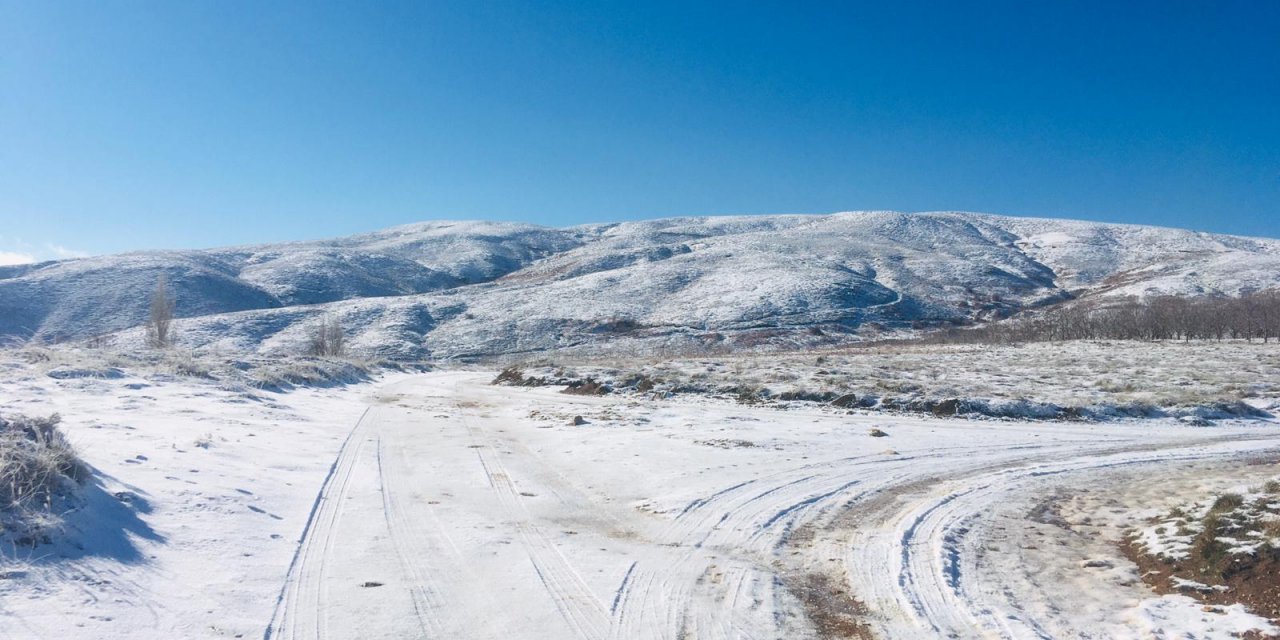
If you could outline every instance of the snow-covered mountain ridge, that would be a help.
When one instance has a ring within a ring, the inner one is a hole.
[[[467,356],[536,352],[549,349],[732,348],[772,343],[837,341],[878,330],[981,320],[1071,298],[1151,293],[1228,294],[1280,286],[1280,240],[1219,235],[1167,228],[965,213],[852,212],[839,214],[677,218],[557,229],[526,224],[477,222],[426,222],[333,240],[188,251],[133,253],[0,268],[0,335],[47,340],[77,339],[124,330],[118,340],[135,340],[156,280],[163,273],[177,298],[179,342],[184,346],[267,351],[294,350],[318,316],[329,313],[344,323],[355,350],[403,358]]]

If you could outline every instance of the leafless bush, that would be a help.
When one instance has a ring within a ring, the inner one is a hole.
[[[379,364],[370,362],[341,358],[339,359],[288,359],[272,364],[263,364],[245,372],[247,384],[252,387],[262,389],[284,390],[292,387],[303,386],[323,386],[355,383],[367,380],[369,373]]]
[[[325,315],[312,330],[307,343],[307,350],[309,355],[325,357],[336,357],[344,355],[346,351],[345,338],[345,333],[342,326],[335,318]]]

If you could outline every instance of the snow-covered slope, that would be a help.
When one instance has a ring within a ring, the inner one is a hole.
[[[97,257],[0,271],[0,334],[47,339],[77,338],[134,327],[144,319],[146,298],[161,272],[177,293],[181,338],[187,346],[274,351],[295,349],[319,314],[337,315],[351,334],[355,349],[406,358],[531,352],[554,348],[751,347],[762,343],[832,341],[873,330],[986,319],[1074,297],[1150,293],[1230,294],[1280,285],[1280,241],[1209,234],[1176,229],[962,213],[857,212],[821,215],[680,218],[558,229],[512,223],[423,223],[335,240],[226,249]],[[136,339],[136,329],[120,339]]]
[[[33,336],[47,340],[85,337],[135,326],[145,320],[146,301],[162,273],[175,293],[178,317],[193,317],[244,310],[257,310],[368,297],[394,296],[440,290],[469,283],[487,281],[523,267],[536,259],[577,246],[576,233],[523,224],[476,222],[428,222],[333,240],[179,252],[154,252],[95,257],[0,269],[0,335]]]

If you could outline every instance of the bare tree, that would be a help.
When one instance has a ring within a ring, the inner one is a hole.
[[[1261,298],[1260,308],[1262,315],[1263,341],[1267,342],[1270,338],[1280,339],[1280,291],[1270,290],[1259,294]]]
[[[175,301],[173,295],[168,291],[166,277],[162,274],[157,279],[156,285],[151,296],[148,322],[146,326],[147,339],[150,346],[157,348],[167,348],[173,344],[173,333],[172,328],[175,309]]]
[[[309,355],[332,357],[344,355],[346,351],[345,338],[345,333],[340,323],[333,317],[325,315],[313,329],[308,340],[308,351]]]

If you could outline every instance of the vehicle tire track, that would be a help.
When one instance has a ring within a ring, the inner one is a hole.
[[[332,550],[335,525],[340,518],[344,507],[344,500],[356,461],[366,441],[364,433],[371,409],[367,408],[345,439],[318,492],[289,568],[269,625],[264,633],[263,640],[302,640],[306,639],[321,640],[327,636],[325,604],[327,599],[325,586],[326,564]]]
[[[609,634],[609,611],[542,528],[535,524],[487,432],[473,421],[460,400],[455,405],[463,425],[478,446],[475,450],[484,473],[505,512],[515,521],[517,533],[539,579],[575,636],[587,640],[604,640]]]
[[[1075,451],[1065,459],[1053,460],[1041,455],[1029,459],[991,463],[967,472],[948,471],[944,476],[921,474],[915,482],[888,489],[892,495],[906,496],[935,484],[946,488],[912,501],[874,500],[852,508],[838,516],[845,523],[859,522],[866,527],[838,544],[850,550],[845,559],[850,585],[860,592],[860,601],[871,604],[883,632],[893,637],[906,633],[955,638],[982,636],[1052,638],[1040,624],[1016,608],[1001,607],[968,590],[967,576],[978,567],[970,554],[976,541],[968,535],[976,522],[1004,497],[1023,490],[1030,481],[1048,476],[1092,472],[1115,467],[1231,457],[1256,451],[1251,442],[1259,437],[1210,438],[1198,443],[1164,443],[1100,447],[1092,451]],[[869,525],[880,519],[892,526],[875,532]],[[897,511],[898,515],[885,518],[875,510]],[[1276,443],[1273,436],[1261,436]]]
[[[377,467],[383,502],[383,516],[394,548],[403,571],[410,581],[409,588],[418,625],[425,638],[446,638],[449,627],[442,620],[449,609],[442,595],[443,590],[438,587],[434,577],[441,574],[435,567],[427,566],[427,559],[437,555],[433,550],[423,549],[418,543],[422,530],[414,526],[398,497],[383,461],[383,441],[380,434],[377,438]]]
[[[419,417],[390,408],[379,408],[379,414],[376,457],[383,513],[389,537],[408,582],[421,637],[436,638],[508,638],[514,636],[503,616],[493,615],[480,619],[464,617],[457,612],[469,605],[484,603],[483,610],[497,612],[503,608],[493,596],[493,585],[481,579],[461,551],[430,500],[421,499],[414,491],[428,487],[411,484],[416,478],[405,452],[414,451],[413,434],[419,433],[423,425]],[[430,420],[444,427],[458,427],[458,420],[438,415]]]
[[[776,596],[776,569],[769,566],[782,552],[794,530],[817,521],[831,520],[835,515],[893,492],[896,487],[912,484],[931,472],[919,463],[946,458],[964,458],[970,453],[984,452],[984,447],[959,447],[913,456],[864,455],[806,464],[730,486],[690,502],[670,523],[658,540],[682,550],[674,560],[668,555],[640,559],[617,598],[619,604],[614,609],[613,638],[650,637],[677,637],[681,629],[696,629],[702,637],[752,637],[752,625],[731,602],[722,608],[691,605],[710,597],[714,582],[703,579],[714,552],[741,562],[729,570],[746,572],[738,576],[737,591],[765,590],[757,599]],[[1097,453],[1081,453],[1077,442],[1010,447],[994,459],[978,460],[949,469],[946,478],[968,476],[1010,466],[1044,463],[1068,452],[1089,460]],[[1151,447],[1111,442],[1099,443],[1098,450],[1131,450]],[[662,617],[651,610],[678,612],[678,620],[655,625]],[[766,567],[759,576],[750,575],[751,566]],[[732,599],[735,595],[722,589],[721,599]]]
[[[737,483],[694,500],[684,507],[659,535],[659,542],[680,550],[674,559],[668,554],[639,559],[632,578],[621,586],[614,612],[611,638],[678,638],[681,629],[696,628],[703,638],[750,638],[773,629],[759,629],[742,618],[733,601],[754,587],[765,591],[761,599],[773,599],[777,586],[770,563],[793,530],[800,524],[844,503],[852,490],[859,496],[893,485],[909,475],[896,469],[913,465],[918,459],[958,454],[953,451],[942,451],[921,456],[900,456],[888,459],[882,454],[870,454],[809,463]],[[736,578],[735,586],[726,586],[704,579],[710,565],[727,562],[726,554],[737,564],[724,568]],[[723,601],[723,607],[692,606],[695,598]]]

